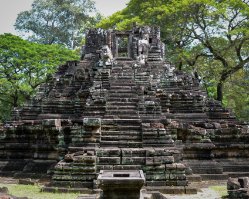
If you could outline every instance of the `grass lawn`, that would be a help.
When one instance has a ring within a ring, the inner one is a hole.
[[[30,199],[76,199],[77,197],[78,196],[82,194],[70,193],[52,193],[42,192],[40,191],[40,187],[37,185],[28,185],[10,184],[4,184],[0,183],[0,187],[7,187],[9,191],[9,194],[19,197],[27,197]]]
[[[215,191],[222,197],[224,197],[228,195],[227,192],[227,186],[223,186],[225,185],[221,186],[210,186],[209,188]]]

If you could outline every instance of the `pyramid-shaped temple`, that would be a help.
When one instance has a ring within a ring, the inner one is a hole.
[[[13,111],[13,118],[0,132],[0,174],[18,177],[36,177],[44,175],[52,175],[51,187],[96,188],[96,180],[100,170],[143,170],[146,180],[146,186],[179,186],[186,187],[191,180],[212,179],[226,179],[230,176],[239,176],[249,174],[249,134],[248,125],[237,120],[230,111],[222,107],[218,101],[208,99],[207,94],[202,88],[198,79],[192,75],[175,69],[164,57],[165,46],[160,39],[160,27],[134,26],[132,30],[126,31],[95,29],[89,30],[86,36],[86,43],[82,50],[82,60],[68,63],[59,67],[56,73],[50,77],[48,82],[41,85],[37,94],[32,100],[20,109]]]

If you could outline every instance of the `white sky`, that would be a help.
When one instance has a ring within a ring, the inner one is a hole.
[[[7,33],[17,34],[17,33],[14,28],[14,24],[18,13],[22,11],[29,10],[33,1],[34,0],[0,0],[0,34]],[[96,4],[96,8],[105,16],[111,15],[113,13],[124,8],[129,1],[130,0],[95,0]]]

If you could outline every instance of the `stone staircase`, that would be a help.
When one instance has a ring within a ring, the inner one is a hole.
[[[152,46],[149,50],[148,59],[147,57],[148,61],[162,61],[162,58],[161,49],[160,49],[156,46]]]
[[[141,124],[141,120],[137,119],[103,119],[102,122],[101,137],[100,146],[103,147],[111,147],[111,146],[123,148],[121,147],[129,147],[134,148],[143,146],[142,145],[142,139]]]
[[[141,121],[139,117],[138,112],[137,104],[139,100],[139,96],[136,92],[136,84],[134,81],[134,71],[132,67],[133,63],[134,62],[125,61],[121,62],[117,62],[112,68],[111,73],[110,87],[106,101],[106,114],[102,121],[101,138],[100,146],[131,147],[142,147],[141,125]]]

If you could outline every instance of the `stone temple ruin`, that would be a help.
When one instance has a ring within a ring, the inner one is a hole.
[[[30,102],[20,109],[13,111],[13,120],[5,125],[4,129],[0,133],[0,174],[18,177],[37,177],[52,176],[51,183],[46,189],[51,190],[66,187],[73,190],[92,189],[97,188],[96,181],[100,170],[142,170],[146,180],[145,184],[148,188],[152,187],[164,190],[168,187],[176,187],[184,193],[190,193],[191,189],[187,186],[189,182],[196,180],[221,179],[249,175],[249,130],[246,124],[238,121],[234,116],[217,101],[208,99],[206,93],[201,87],[198,79],[191,75],[177,70],[164,59],[164,45],[160,39],[160,27],[138,27],[134,26],[132,30],[125,31],[94,29],[89,31],[86,37],[86,44],[82,49],[82,60],[68,63],[59,67],[57,72],[50,79],[47,83],[41,85],[37,94]]]

